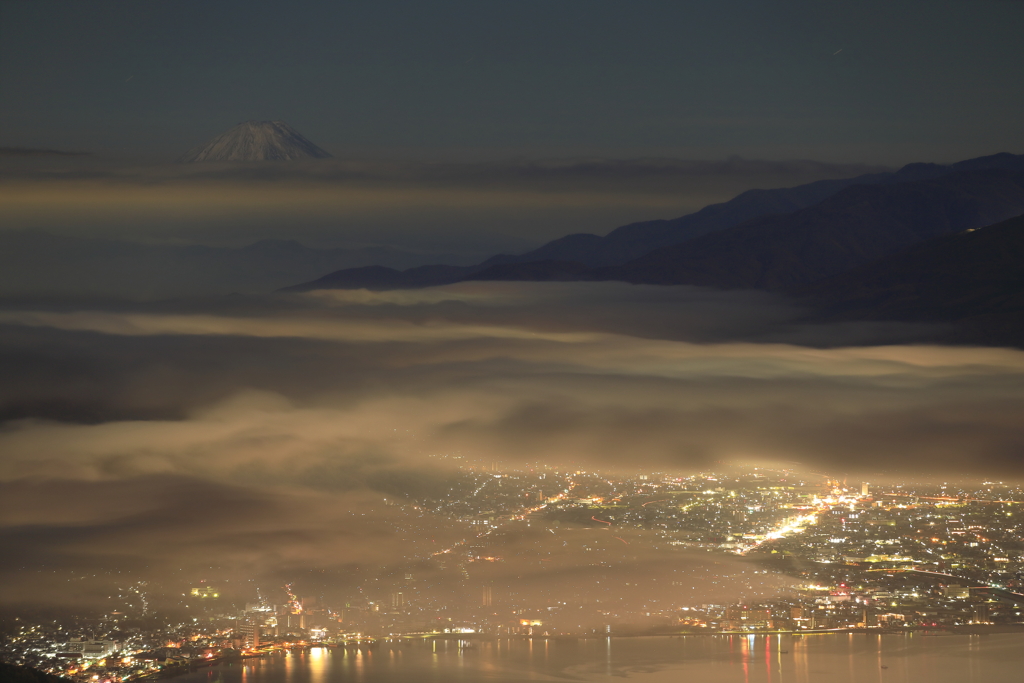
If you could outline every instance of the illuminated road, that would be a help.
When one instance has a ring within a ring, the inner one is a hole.
[[[740,554],[746,554],[759,547],[769,541],[780,539],[788,536],[801,533],[805,531],[807,526],[815,524],[819,515],[830,510],[830,506],[826,505],[821,505],[812,512],[785,520],[774,530],[766,534],[762,538],[752,545],[737,551]]]
[[[929,500],[961,503],[974,502],[997,504],[1022,504],[1022,501],[1010,500],[999,500],[985,499],[970,497],[930,496],[919,495],[911,493],[905,493],[892,492],[881,494],[883,496],[913,498],[924,500]]]
[[[550,503],[561,501],[568,497],[572,490],[577,486],[573,480],[567,478],[568,487],[556,495],[551,497],[546,501],[534,506],[525,508],[506,516],[499,523],[476,535],[474,539],[483,538],[493,533],[509,523],[523,520],[527,517],[546,508]],[[446,548],[431,553],[428,557],[435,557],[439,555],[448,554],[465,545],[472,539],[467,538],[457,542]]]

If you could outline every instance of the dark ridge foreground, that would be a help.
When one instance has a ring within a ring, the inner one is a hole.
[[[0,683],[71,683],[70,679],[45,673],[36,669],[30,667],[13,665],[4,662],[0,662]]]
[[[824,322],[860,319],[955,323],[954,341],[1024,346],[1024,215],[991,226],[936,238],[891,256],[799,289],[795,293],[812,301],[818,311],[811,319]]]

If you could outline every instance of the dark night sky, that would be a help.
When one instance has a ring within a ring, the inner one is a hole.
[[[122,156],[170,158],[242,120],[282,118],[335,154],[455,156],[505,154],[664,154],[694,158],[721,158],[727,155],[897,164],[920,159],[943,161],[1024,148],[1024,132],[1017,124],[1024,100],[1024,42],[1019,39],[1024,3],[1005,1],[791,1],[423,3],[279,2],[40,2],[2,2],[0,145],[94,150]]]

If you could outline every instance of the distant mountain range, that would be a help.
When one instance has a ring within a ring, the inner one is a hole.
[[[1024,340],[1024,215],[990,226],[937,237],[893,255],[822,280],[793,292],[814,304],[816,311],[812,319],[819,321],[855,320],[861,319],[956,323],[955,339],[962,341],[1021,345]]]
[[[711,205],[695,213],[674,219],[645,221],[622,226],[603,236],[585,233],[568,235],[521,255],[497,255],[484,263],[490,265],[551,260],[573,261],[592,266],[621,265],[661,247],[669,246],[734,226],[751,219],[771,214],[784,214],[812,206],[846,188],[855,185],[882,185],[930,179],[954,172],[969,161],[951,166],[918,163],[909,165],[893,173],[877,173],[846,179],[823,180],[795,187],[770,190],[752,189],[727,202]],[[1011,155],[997,155],[988,162],[993,167],[1012,166]]]
[[[151,245],[103,239],[56,235],[34,231],[0,232],[0,295],[12,296],[67,295],[105,295],[149,298],[267,292],[326,271],[372,264],[385,264],[398,268],[407,268],[439,257],[382,247],[318,249],[289,240],[265,240],[243,247],[214,247],[199,245]],[[441,255],[441,259],[454,263],[466,263],[465,257]]]
[[[1018,294],[992,295],[993,282],[1013,282],[1024,269],[1022,253],[1013,247],[1020,222],[999,223],[1024,214],[1024,156],[1003,153],[948,165],[912,164],[892,173],[878,173],[845,180],[827,180],[787,189],[748,191],[729,201],[677,219],[630,224],[605,235],[571,234],[520,256],[498,255],[472,266],[425,265],[403,270],[374,266],[340,270],[288,289],[294,291],[333,288],[395,289],[430,286],[469,280],[541,281],[620,281],[639,284],[692,285],[731,289],[760,289],[799,295],[814,304],[822,316],[906,320],[972,320],[972,332],[963,338],[982,339],[982,329],[998,330],[999,343],[1024,344],[1024,326],[1013,322]],[[898,282],[902,292],[909,292],[917,276],[929,283],[929,273],[956,272],[956,284],[928,289],[923,283],[917,296],[898,305],[884,294],[901,266],[913,274]],[[975,260],[958,266],[956,245],[965,239],[976,252]],[[984,249],[1003,250],[990,255],[991,268],[1007,272],[980,273]],[[968,313],[983,300],[986,319]]]
[[[247,162],[331,158],[330,154],[307,139],[286,123],[282,121],[246,121],[235,126],[201,146],[188,151],[178,161],[184,163],[209,162]]]
[[[887,185],[855,185],[845,189],[814,206],[791,213],[753,219],[733,227],[656,250],[622,266],[594,269],[587,277],[653,284],[686,284],[732,288],[785,290],[825,278],[889,255],[933,237],[985,226],[1024,213],[1024,171],[989,170],[961,171],[931,180]]]
[[[878,173],[775,190],[754,190],[680,218],[629,224],[604,236],[574,233],[520,255],[499,254],[475,264],[455,255],[430,256],[381,247],[354,249],[315,249],[287,240],[266,240],[242,247],[152,245],[24,231],[0,232],[0,296],[126,296],[138,299],[337,288],[378,290],[425,287],[470,280],[548,281],[620,281],[629,283],[768,290],[800,298],[810,306],[809,320],[896,320],[956,323],[956,340],[1024,345],[1019,273],[1024,272],[1024,251],[1020,247],[1024,205],[1024,156],[1003,153],[948,165],[912,164],[892,173]],[[233,153],[251,143],[220,141],[204,158]]]
[[[465,279],[512,280],[620,280],[637,283],[678,284],[775,289],[841,271],[935,235],[992,223],[1024,212],[1024,156],[1003,153],[948,165],[912,164],[892,173],[879,173],[848,179],[820,181],[792,188],[748,191],[729,201],[677,219],[629,224],[602,236],[587,234],[568,235],[521,255],[497,255],[475,265],[461,268],[422,266],[403,271],[373,267],[342,270],[290,288],[295,291],[328,288],[392,289],[446,284]]]

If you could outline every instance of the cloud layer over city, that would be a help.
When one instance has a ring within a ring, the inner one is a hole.
[[[907,329],[802,324],[798,308],[765,294],[619,285],[478,283],[407,292],[330,292],[133,309],[122,305],[93,310],[7,308],[0,316],[6,377],[1,396],[0,479],[6,489],[3,536],[26,544],[27,552],[5,564],[8,601],[50,572],[90,563],[139,571],[195,570],[198,562],[274,576],[294,570],[397,561],[426,536],[393,531],[394,511],[385,504],[441,486],[457,465],[497,462],[506,467],[692,472],[743,463],[871,478],[1023,477],[1019,416],[1024,408],[1024,351],[897,343]],[[426,516],[422,528],[442,529]]]

